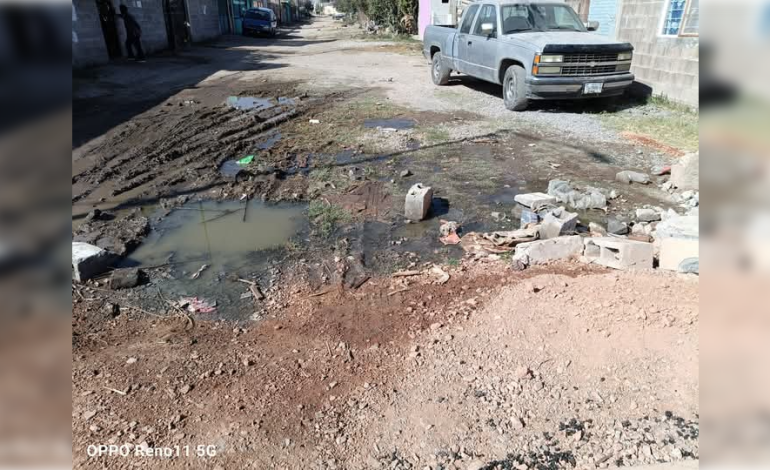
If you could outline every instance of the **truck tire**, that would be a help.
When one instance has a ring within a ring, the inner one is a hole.
[[[526,94],[526,71],[521,65],[511,65],[506,71],[503,82],[503,95],[505,107],[509,110],[516,111],[522,111],[526,109],[528,105],[528,100]]]
[[[433,55],[432,60],[431,75],[434,84],[440,86],[445,85],[448,83],[451,72],[451,70],[445,67],[442,60],[442,56],[440,52],[437,52]]]

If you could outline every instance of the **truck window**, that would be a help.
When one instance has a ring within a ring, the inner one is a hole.
[[[470,6],[463,16],[463,19],[461,24],[460,33],[469,33],[476,13],[480,5],[475,4]]]
[[[497,30],[496,9],[495,5],[484,5],[481,10],[477,21],[474,30],[474,35],[483,35],[481,28],[481,25],[485,23],[493,23],[493,30],[490,37],[496,37]]]

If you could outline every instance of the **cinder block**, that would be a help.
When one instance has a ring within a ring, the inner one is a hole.
[[[93,277],[106,271],[109,267],[116,259],[116,255],[94,245],[81,242],[72,242],[72,276],[74,281],[79,282],[84,282]]]
[[[631,240],[609,237],[603,237],[601,238],[586,238],[584,242],[585,246],[584,257],[586,261],[621,270],[632,269],[649,269],[653,267],[653,261],[654,249],[653,244]]]
[[[540,192],[533,193],[518,194],[514,197],[514,201],[531,209],[535,209],[544,205],[552,204],[556,204],[557,200],[556,198],[547,194]]]
[[[558,237],[562,235],[570,235],[576,232],[577,226],[578,214],[566,211],[562,206],[549,212],[545,216],[539,230],[539,235],[542,240],[549,239]]]
[[[423,186],[420,182],[411,187],[406,196],[405,203],[405,217],[412,221],[419,221],[425,219],[431,206],[433,191],[431,187]]]
[[[699,239],[665,238],[660,241],[659,269],[678,271],[681,263],[685,260],[691,258],[699,258]]]

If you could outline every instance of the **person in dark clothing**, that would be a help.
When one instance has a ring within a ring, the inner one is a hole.
[[[123,19],[127,36],[125,44],[129,60],[135,58],[134,51],[136,49],[136,59],[140,61],[145,61],[145,56],[141,44],[141,27],[133,15],[129,13],[126,5],[121,4],[119,8],[121,12],[119,16]]]

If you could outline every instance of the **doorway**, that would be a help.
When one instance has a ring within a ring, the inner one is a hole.
[[[167,32],[168,43],[170,50],[176,50],[185,46],[191,42],[190,32],[188,27],[189,21],[186,6],[184,0],[163,0],[164,14]]]
[[[116,20],[116,14],[114,6],[110,0],[96,0],[100,22],[109,58],[113,59],[121,57],[122,53]]]

